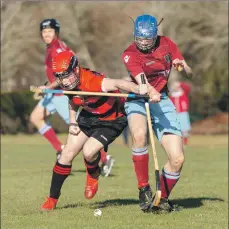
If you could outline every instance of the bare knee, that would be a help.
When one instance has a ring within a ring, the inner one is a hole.
[[[95,158],[97,154],[96,155],[94,148],[89,145],[85,144],[83,148],[83,152],[84,158],[86,161],[90,162],[94,161]]]
[[[133,147],[137,148],[141,148],[146,146],[146,136],[145,132],[139,131],[136,133],[134,133],[132,139],[133,137]]]
[[[185,157],[184,159],[184,154],[179,154],[181,155],[171,156],[171,157],[169,161],[171,166],[173,169],[173,170],[178,171],[181,169],[184,163]]]
[[[37,118],[35,112],[32,112],[30,116],[30,122],[34,124],[36,123]]]
[[[59,160],[59,163],[68,165],[72,164],[73,159],[74,161],[75,153],[70,151],[67,152],[63,150],[61,154],[61,156]]]
[[[42,113],[41,115],[38,111],[35,110],[31,113],[30,118],[30,122],[34,124],[35,125],[41,124],[40,123],[40,122],[44,121],[44,117],[42,117]]]

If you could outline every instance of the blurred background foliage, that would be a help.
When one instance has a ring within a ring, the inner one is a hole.
[[[129,1],[105,2],[69,2],[49,1],[47,2],[21,2],[9,3],[3,2],[1,6],[1,109],[2,133],[33,132],[34,130],[28,122],[29,114],[36,103],[28,89],[31,84],[42,85],[46,80],[44,64],[45,46],[42,42],[39,31],[39,24],[42,19],[53,17],[58,19],[61,25],[60,37],[77,54],[82,66],[103,72],[112,78],[121,78],[128,75],[121,59],[121,54],[133,39],[133,23],[130,18],[134,19],[140,14],[150,14],[156,16],[159,21],[163,16],[164,20],[159,27],[159,34],[168,36],[176,42],[189,65],[193,68],[194,76],[192,81],[191,106],[190,112],[193,121],[213,115],[221,111],[228,111],[228,1],[202,2],[169,2],[162,1],[154,2],[133,2]],[[177,79],[185,80],[184,76],[173,71],[170,77],[170,81]]]

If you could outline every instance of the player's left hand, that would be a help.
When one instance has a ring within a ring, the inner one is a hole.
[[[151,86],[151,87],[148,88],[149,101],[153,103],[155,103],[160,102],[161,98],[161,94],[158,92],[157,92],[155,88]]]
[[[181,60],[177,58],[173,60],[173,64],[174,68],[178,71],[182,71],[184,69],[184,65],[183,60]]]

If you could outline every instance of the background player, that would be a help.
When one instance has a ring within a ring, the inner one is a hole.
[[[50,142],[57,153],[57,158],[59,157],[62,150],[64,146],[58,138],[54,130],[51,125],[47,120],[49,116],[54,114],[57,112],[67,125],[69,122],[69,116],[68,101],[68,97],[62,94],[47,94],[39,102],[32,112],[30,117],[30,121],[36,126],[40,134],[42,135]],[[59,53],[64,51],[68,51],[73,52],[64,42],[59,39],[60,27],[60,23],[55,19],[44,19],[40,24],[40,31],[42,39],[46,45],[46,53],[45,60],[46,74],[49,82],[47,86],[40,86],[40,88],[58,89],[58,84],[53,74],[52,63],[53,58]],[[102,148],[101,152],[102,174],[105,176],[109,176],[114,163],[114,160],[111,155],[108,155]]]
[[[172,83],[170,89],[170,98],[174,105],[175,105],[177,113],[179,118],[181,130],[183,138],[183,142],[185,146],[188,144],[188,140],[189,134],[191,130],[190,118],[189,113],[189,96],[191,89],[191,87],[188,83],[176,81]]]

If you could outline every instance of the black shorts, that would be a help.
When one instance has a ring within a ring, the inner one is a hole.
[[[104,120],[101,120],[94,116],[88,115],[88,113],[83,110],[82,111],[79,116],[77,121],[81,130],[86,136],[94,138],[100,142],[106,147],[116,139],[122,132],[127,125],[127,118],[125,115],[115,120],[108,121]]]

